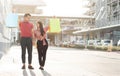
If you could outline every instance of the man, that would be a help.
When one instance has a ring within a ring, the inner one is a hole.
[[[24,20],[21,22],[19,23],[21,38],[21,42],[22,56],[22,62],[23,64],[22,69],[25,69],[26,68],[25,64],[26,60],[25,61],[26,57],[25,59],[26,55],[26,48],[28,52],[28,64],[29,62],[28,68],[30,69],[34,69],[31,64],[32,60],[32,36],[33,36],[32,34],[33,26],[34,25],[29,22],[31,15],[28,13],[26,13],[24,16]]]

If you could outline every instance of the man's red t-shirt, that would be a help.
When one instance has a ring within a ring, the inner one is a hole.
[[[32,37],[32,34],[33,24],[29,22],[23,22],[25,21],[19,23],[20,29],[21,38],[22,37]]]

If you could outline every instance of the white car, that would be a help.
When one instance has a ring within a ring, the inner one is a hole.
[[[94,45],[95,41],[96,40],[88,40],[88,45]]]
[[[101,42],[101,40],[95,40],[94,44],[95,46],[99,46],[102,45]]]
[[[105,39],[100,42],[102,42],[102,46],[107,46],[111,44],[111,40],[107,39]]]
[[[120,39],[117,44],[117,46],[120,46]]]
[[[79,44],[81,45],[85,45],[86,44],[85,40],[80,40]]]
[[[81,40],[74,43],[77,45],[85,45],[85,40]]]
[[[66,41],[65,41],[61,44],[66,45],[69,43]]]

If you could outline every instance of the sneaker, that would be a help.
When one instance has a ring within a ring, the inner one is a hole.
[[[43,70],[45,69],[41,67],[39,69]]]
[[[31,66],[28,66],[29,69],[35,69]]]
[[[25,69],[25,65],[24,66],[23,64],[22,69]]]

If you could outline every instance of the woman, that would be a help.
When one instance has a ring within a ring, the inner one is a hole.
[[[39,69],[44,70],[44,68],[43,68],[45,64],[46,57],[46,53],[48,48],[48,43],[46,39],[46,33],[48,29],[48,27],[44,28],[43,29],[43,25],[42,22],[38,21],[40,22],[37,22],[37,30],[35,30],[35,34],[34,32],[35,37],[37,40],[37,46],[38,56],[40,67]]]

